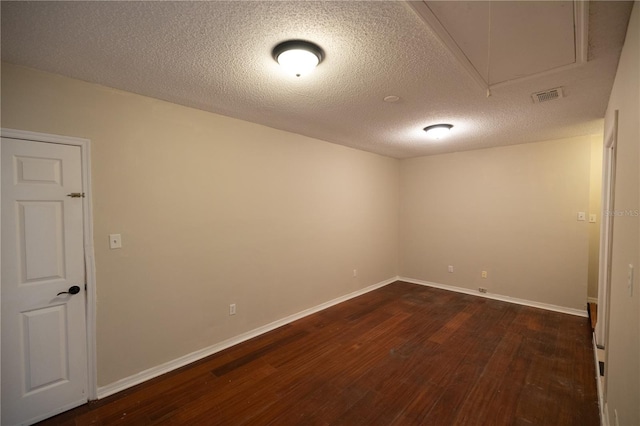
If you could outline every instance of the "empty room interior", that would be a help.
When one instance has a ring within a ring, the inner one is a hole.
[[[45,2],[1,1],[2,266],[2,425],[148,424],[579,425],[640,426],[640,5],[637,1],[379,1]]]

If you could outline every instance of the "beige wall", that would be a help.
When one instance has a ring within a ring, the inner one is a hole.
[[[88,138],[92,140],[93,196],[98,305],[97,333],[99,385],[105,385],[318,304],[397,275],[398,195],[399,161],[246,122],[4,63],[2,69],[2,127]],[[123,249],[108,250],[108,233],[122,233]],[[229,303],[237,303],[237,316],[228,316]]]
[[[588,270],[588,297],[597,300],[598,294],[599,264],[600,238],[600,224],[602,220],[601,213],[602,183],[603,140],[603,135],[595,135],[591,137],[591,150],[589,194],[589,214],[596,214],[596,223],[589,223],[589,247]]]
[[[586,306],[589,251],[589,223],[576,221],[578,211],[589,213],[591,139],[602,136],[584,137],[410,159],[401,162],[400,259],[400,275],[405,277],[474,290],[484,286],[490,293],[583,310]],[[453,265],[454,273],[447,273],[447,265]],[[488,279],[480,278],[483,270],[488,272]]]
[[[612,126],[615,110],[619,110],[619,121],[617,143],[617,157],[615,183],[615,211],[621,214],[614,217],[609,332],[606,347],[606,402],[611,425],[640,425],[640,283],[640,219],[637,214],[640,209],[640,76],[640,6],[637,1],[634,6],[607,111],[605,121],[607,130]],[[633,296],[628,295],[628,264],[635,266]]]
[[[589,270],[590,223],[576,221],[576,212],[591,210],[592,147],[601,135],[427,157],[399,161],[238,120],[4,63],[2,70],[2,127],[90,138],[92,142],[94,223],[97,270],[99,385],[105,385],[302,310],[397,275],[471,289],[486,287],[492,293],[577,309],[585,308]],[[108,233],[122,233],[123,249],[108,250]],[[238,315],[228,316],[228,304],[237,303]],[[480,279],[481,270],[488,270],[488,279]],[[447,274],[448,264],[454,265],[455,273]]]

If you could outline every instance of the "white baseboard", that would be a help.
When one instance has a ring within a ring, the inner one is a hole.
[[[596,304],[598,303],[598,299],[597,297],[593,298],[595,297],[588,297],[587,299],[588,303],[592,303]]]
[[[582,317],[589,317],[586,310],[582,310],[570,308],[549,304],[511,297],[489,293],[479,293],[473,290],[465,288],[441,284],[425,281],[404,277],[397,278],[401,281],[452,291],[506,302],[533,307],[552,311],[574,315]]]
[[[294,314],[247,332],[221,342],[186,355],[127,377],[105,386],[99,387],[97,393],[98,399],[101,399],[182,367],[233,346],[273,330],[287,324],[335,305],[385,286],[399,280],[398,276],[356,291]]]

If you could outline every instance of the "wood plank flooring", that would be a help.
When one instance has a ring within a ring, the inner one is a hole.
[[[589,320],[582,318],[401,282],[397,282],[305,318],[119,394],[88,404],[45,421],[43,425],[381,425],[599,425],[596,384]]]

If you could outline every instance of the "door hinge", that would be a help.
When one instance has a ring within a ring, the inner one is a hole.
[[[78,192],[74,192],[74,193],[67,194],[68,197],[75,198],[83,198],[85,197],[85,193],[83,191],[82,193]]]

